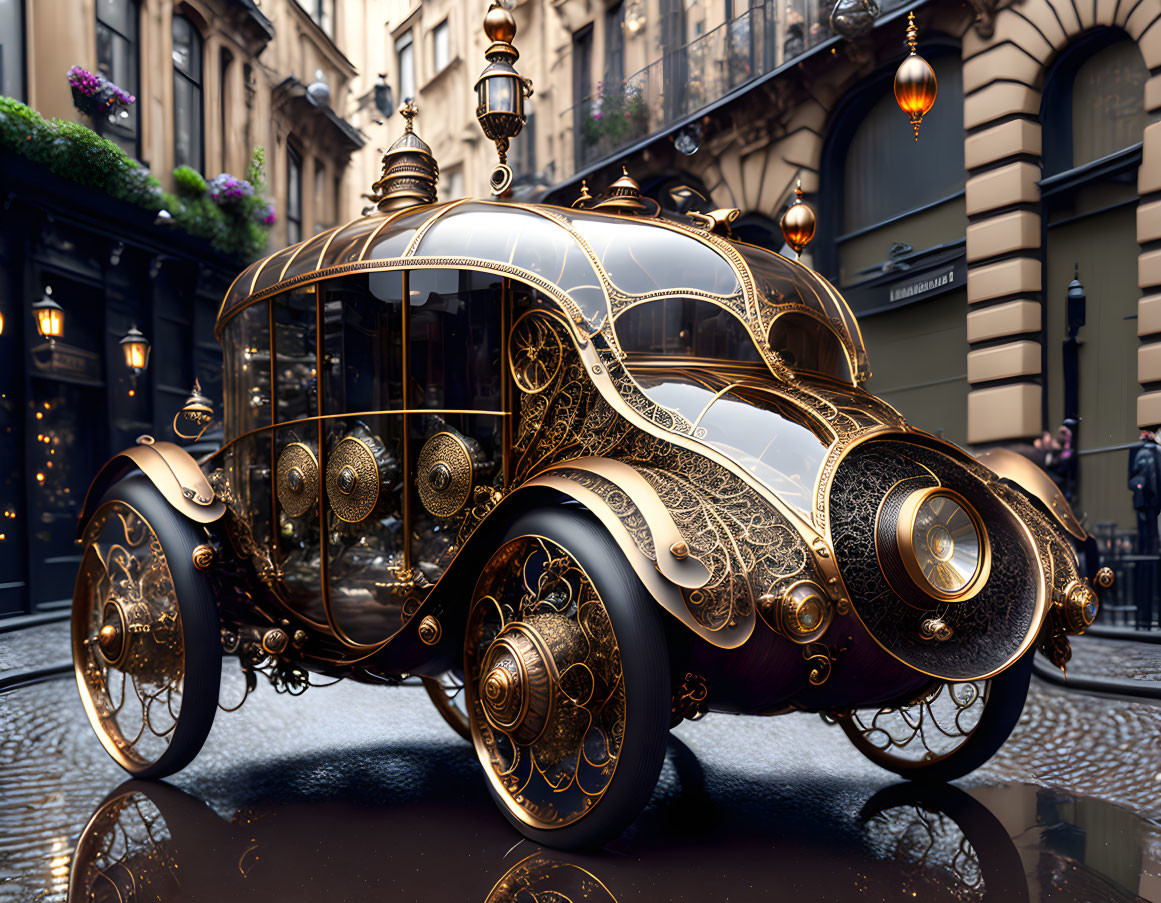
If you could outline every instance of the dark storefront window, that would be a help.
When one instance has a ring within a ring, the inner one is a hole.
[[[25,41],[23,0],[0,0],[0,96],[9,96],[21,100],[25,100]]]
[[[203,67],[202,38],[189,19],[176,15],[173,20],[174,103],[174,165],[186,165],[199,172],[204,170],[203,111]]]
[[[286,208],[287,230],[287,245],[298,243],[302,238],[302,159],[299,153],[292,147],[288,145],[287,152],[287,199]]]
[[[139,95],[139,9],[135,0],[96,0],[96,46],[99,71],[124,90],[135,97]],[[139,156],[139,103],[133,103],[126,108],[127,117],[97,123],[99,130],[133,157]]]
[[[605,19],[605,81],[610,88],[620,86],[625,77],[624,66],[624,35],[623,30],[625,14],[623,2],[618,2],[606,10]]]

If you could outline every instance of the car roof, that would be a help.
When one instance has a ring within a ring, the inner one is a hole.
[[[252,264],[233,282],[220,308],[216,330],[220,338],[225,323],[242,309],[282,291],[348,273],[398,267],[483,268],[538,286],[560,303],[569,319],[582,333],[593,334],[609,325],[621,312],[637,304],[666,297],[701,298],[728,309],[744,323],[764,351],[772,321],[788,312],[802,313],[824,324],[839,340],[848,354],[851,372],[859,382],[869,376],[860,328],[843,298],[823,277],[796,261],[752,245],[727,239],[705,229],[701,219],[673,215],[637,216],[532,204],[465,199],[446,203],[412,207],[386,214],[372,214],[327,230]]]

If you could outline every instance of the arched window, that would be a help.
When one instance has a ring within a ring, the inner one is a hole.
[[[174,166],[188,166],[199,172],[204,170],[203,113],[203,63],[202,38],[190,20],[180,15],[172,17],[172,54],[174,69]]]
[[[139,63],[139,10],[136,0],[96,0],[96,43],[98,70],[123,90],[136,98],[140,94]],[[137,157],[139,152],[139,101],[128,106],[125,117],[97,123],[99,131],[124,149],[130,156]]]
[[[1141,142],[1144,128],[1150,120],[1144,109],[1144,85],[1149,77],[1149,71],[1135,42],[1120,32],[1108,28],[1072,46],[1057,62],[1046,81],[1042,107],[1044,130],[1044,171],[1050,176],[1077,168],[1125,150]]]

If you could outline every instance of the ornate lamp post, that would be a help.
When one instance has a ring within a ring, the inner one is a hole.
[[[484,53],[489,63],[476,82],[477,100],[476,116],[486,137],[495,142],[500,161],[490,178],[493,195],[502,196],[511,186],[513,173],[505,161],[510,141],[520,133],[526,121],[524,101],[533,94],[531,80],[520,75],[513,66],[519,55],[512,42],[516,33],[516,24],[511,12],[501,6],[499,0],[493,0],[484,18],[484,31],[492,43]]]

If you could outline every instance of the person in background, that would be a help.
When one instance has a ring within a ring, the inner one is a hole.
[[[1137,518],[1137,555],[1152,557],[1137,562],[1135,587],[1138,629],[1151,629],[1157,585],[1158,517],[1161,512],[1161,451],[1152,432],[1141,431],[1139,444],[1130,450],[1128,488],[1133,492],[1133,503]]]

